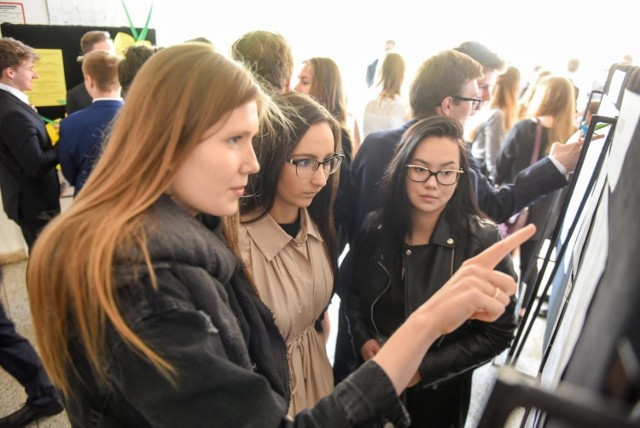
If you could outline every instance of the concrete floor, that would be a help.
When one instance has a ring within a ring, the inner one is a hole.
[[[7,312],[16,325],[18,332],[29,339],[36,347],[25,282],[26,260],[2,266],[4,278],[4,287],[0,292],[0,296]],[[499,357],[493,362],[475,370],[471,405],[466,428],[475,428],[479,421],[495,380],[500,364],[504,359]],[[537,371],[541,357],[542,339],[544,328],[544,320],[539,318],[536,322],[516,367],[521,372],[534,375]],[[26,401],[26,395],[22,387],[0,367],[0,416],[6,415],[18,409]],[[32,425],[45,428],[62,428],[71,426],[64,412],[53,417],[42,420]],[[520,426],[523,410],[514,412],[505,427],[515,428]],[[330,307],[330,316],[332,320],[336,320],[337,302],[337,297]],[[335,338],[335,328],[333,334],[330,338],[328,352],[332,360]],[[332,321],[332,325],[337,325],[337,321]]]

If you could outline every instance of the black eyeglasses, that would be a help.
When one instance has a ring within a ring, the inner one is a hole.
[[[461,169],[454,169],[448,170],[432,171],[425,167],[417,165],[412,165],[405,165],[407,177],[412,181],[422,183],[428,181],[431,176],[435,176],[437,182],[442,185],[447,186],[455,184],[459,179],[460,175],[465,172]]]
[[[318,161],[314,159],[290,159],[286,161],[296,166],[296,175],[300,178],[304,179],[312,177],[322,164],[325,175],[330,175],[336,172],[339,168],[344,156],[345,155],[337,153],[322,161]]]
[[[452,97],[452,98],[464,101],[471,101],[472,103],[472,109],[477,111],[480,107],[482,102],[482,98],[473,97],[453,96]]]

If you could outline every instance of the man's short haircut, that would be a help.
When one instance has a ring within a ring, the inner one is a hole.
[[[231,54],[234,59],[243,63],[253,74],[267,93],[282,93],[287,89],[293,73],[294,63],[292,51],[285,38],[280,34],[268,31],[259,30],[246,33],[242,37],[235,41],[231,48]]]
[[[117,71],[118,57],[111,53],[104,51],[94,51],[86,54],[83,59],[82,66],[83,74],[91,76],[94,80],[97,86],[100,91],[109,92],[118,88],[119,84]]]
[[[467,41],[454,48],[455,50],[468,55],[481,64],[483,68],[492,69],[502,72],[506,67],[506,61],[501,58],[495,53],[479,42],[471,41]]]
[[[124,56],[117,65],[117,73],[122,90],[123,97],[125,96],[135,77],[142,65],[156,52],[161,48],[144,45],[132,45],[125,51]]]
[[[481,65],[471,57],[455,50],[445,50],[431,57],[421,64],[410,87],[410,103],[414,119],[422,119],[437,114],[436,110],[441,104],[443,99],[449,96],[460,96],[462,87],[470,81],[480,78],[483,74]]]
[[[93,46],[97,43],[112,39],[107,31],[89,31],[84,34],[80,39],[80,43],[82,55],[85,55],[93,50]]]
[[[30,59],[37,60],[38,56],[32,47],[10,37],[0,38],[0,72],[6,68],[19,66],[22,62]]]

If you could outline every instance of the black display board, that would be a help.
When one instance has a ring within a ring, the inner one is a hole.
[[[0,27],[3,37],[11,37],[24,43],[34,48],[45,49],[62,49],[66,86],[69,89],[83,81],[81,67],[76,58],[81,54],[80,47],[80,39],[86,32],[95,30],[106,31],[114,38],[119,32],[131,35],[130,27],[69,26],[20,24],[2,23]],[[53,119],[64,117],[65,111],[64,106],[38,107],[39,113],[46,117]],[[153,28],[148,30],[146,39],[154,45],[156,44],[156,32]],[[138,32],[143,31],[139,27]]]

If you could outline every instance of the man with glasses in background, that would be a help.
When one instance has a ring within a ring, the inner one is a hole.
[[[471,41],[466,41],[453,49],[468,55],[479,63],[482,67],[483,76],[478,81],[478,86],[480,93],[480,98],[482,99],[481,108],[487,105],[491,99],[494,85],[498,75],[504,72],[507,66],[506,62],[495,53],[479,42]],[[465,137],[471,141],[473,133],[482,122],[487,119],[485,115],[477,114],[470,117],[465,126]]]
[[[348,201],[350,206],[347,212],[351,215],[346,225],[349,243],[353,243],[357,232],[366,214],[380,208],[380,183],[396,147],[405,131],[418,120],[437,115],[451,116],[463,125],[490,97],[490,89],[497,70],[483,65],[468,55],[457,50],[446,50],[427,59],[420,67],[411,85],[410,100],[413,118],[400,128],[372,133],[365,139],[352,164]],[[566,144],[554,144],[549,155],[521,172],[511,184],[497,188],[482,174],[474,160],[469,156],[470,176],[477,193],[479,208],[498,223],[504,221],[545,194],[563,187],[568,183],[565,174],[575,168],[581,148],[581,142]],[[341,302],[339,327],[335,353],[334,374],[336,384],[343,379],[357,367],[356,358],[343,315],[343,307]],[[351,274],[350,270],[351,258],[348,253],[340,267],[340,275],[337,291],[341,300],[347,297]]]

